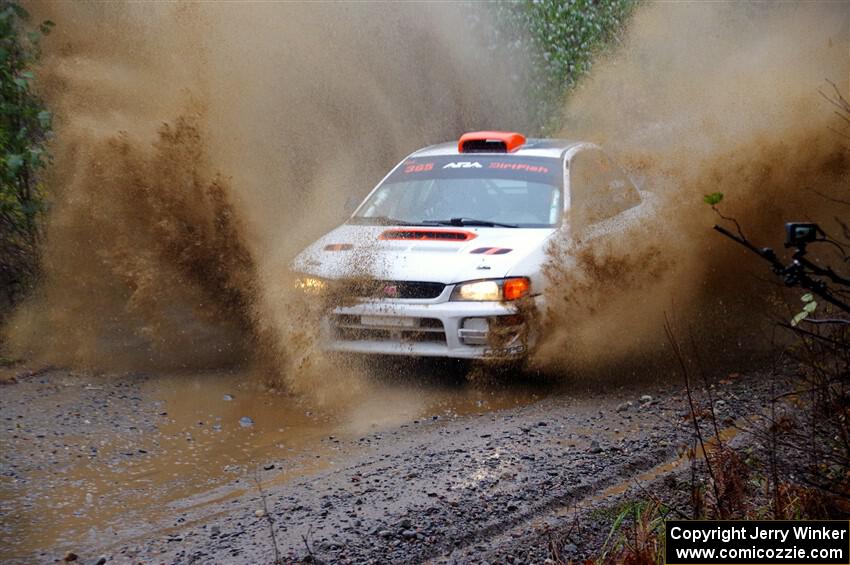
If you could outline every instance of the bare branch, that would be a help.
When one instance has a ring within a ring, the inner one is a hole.
[[[274,565],[283,565],[274,529],[274,521],[269,511],[265,494],[260,477],[259,466],[255,467],[254,477],[255,483],[260,494],[262,506],[263,506],[263,515],[267,522],[269,527],[269,530],[274,552]]]
[[[814,324],[837,324],[850,325],[850,320],[842,319],[815,319],[805,318],[800,322],[804,322]]]
[[[719,500],[719,493],[717,490],[717,480],[710,460],[708,454],[699,424],[696,409],[691,390],[689,375],[682,351],[676,338],[666,312],[664,312],[664,329],[672,349],[680,367],[685,384],[686,391],[691,417],[693,421],[696,437],[698,440],[715,493],[715,497]]]

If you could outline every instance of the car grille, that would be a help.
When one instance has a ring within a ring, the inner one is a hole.
[[[404,299],[430,299],[437,298],[443,292],[445,285],[441,283],[427,282],[395,281],[377,281],[375,285],[376,291],[375,297],[397,298]]]
[[[408,342],[427,342],[446,343],[444,326],[440,320],[431,318],[417,318],[414,327],[404,327],[392,325],[364,325],[361,321],[361,315],[337,314],[331,317],[332,330],[336,339],[351,341],[385,341]]]

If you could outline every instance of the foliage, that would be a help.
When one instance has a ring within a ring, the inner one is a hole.
[[[815,312],[818,304],[811,293],[806,293],[801,298],[801,300],[804,304],[802,310],[792,318],[791,323],[792,326],[797,326],[802,321]]]
[[[768,261],[774,274],[783,278],[785,286],[809,290],[800,297],[803,307],[789,322],[780,321],[779,325],[792,333],[796,341],[782,353],[793,360],[798,372],[793,393],[786,395],[798,409],[773,420],[769,427],[760,431],[774,451],[770,455],[774,519],[819,512],[814,517],[850,515],[850,391],[850,277],[847,272],[850,256],[850,228],[836,215],[843,236],[832,237],[814,223],[815,238],[798,239],[789,233],[785,246],[795,249],[789,264],[783,264],[773,250],[756,246],[744,236],[737,222],[724,216],[713,207],[721,218],[735,223],[738,234],[719,228],[714,228]],[[850,203],[820,194],[835,206],[848,207]]]
[[[7,300],[12,301],[34,278],[37,263],[36,252],[40,229],[39,221],[44,209],[42,190],[36,174],[50,161],[45,147],[51,131],[51,115],[33,90],[34,75],[32,70],[39,57],[39,45],[41,38],[49,32],[54,23],[47,20],[32,30],[26,25],[30,15],[14,0],[0,0],[0,287],[5,290]]]
[[[703,201],[711,206],[715,206],[721,202],[724,196],[722,192],[714,192],[703,197]]]
[[[614,521],[603,548],[601,557],[596,561],[600,565],[616,564],[633,565],[651,565],[663,563],[664,521],[670,512],[657,500],[635,502],[625,506]]]
[[[532,111],[530,118],[533,126],[545,133],[557,130],[565,96],[592,67],[593,58],[604,45],[617,41],[638,0],[523,0],[518,2],[498,2],[490,5],[496,22],[493,49],[501,56],[512,56],[531,62],[525,76],[518,76],[515,80],[523,80]]]

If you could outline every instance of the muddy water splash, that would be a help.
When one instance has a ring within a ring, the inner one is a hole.
[[[252,352],[279,364],[291,331],[305,325],[288,302],[287,262],[298,249],[341,219],[347,197],[362,197],[386,169],[408,151],[435,140],[455,137],[462,130],[489,127],[516,128],[523,110],[502,70],[469,32],[464,8],[445,6],[251,4],[111,4],[81,3],[33,3],[34,18],[57,21],[56,31],[47,42],[40,87],[57,116],[55,164],[47,182],[55,195],[44,253],[45,278],[36,295],[17,312],[6,331],[15,354],[55,364],[103,368],[206,367],[244,361]]]
[[[46,46],[41,88],[58,115],[55,164],[48,182],[55,196],[44,257],[46,277],[37,294],[16,315],[5,332],[16,354],[50,363],[105,368],[202,367],[241,362],[257,352],[274,367],[310,368],[311,377],[288,385],[309,390],[326,381],[326,359],[311,353],[310,307],[291,301],[286,265],[295,251],[340,220],[346,196],[362,196],[387,167],[409,150],[467,129],[523,129],[519,98],[504,78],[506,65],[489,60],[467,29],[462,9],[443,6],[348,6],[161,4],[38,3],[31,6],[36,18],[51,18],[59,24]],[[753,240],[776,245],[782,219],[829,218],[815,191],[834,195],[846,187],[846,153],[830,128],[841,124],[816,91],[829,78],[846,87],[848,56],[847,4],[737,5],[647,4],[638,13],[622,50],[597,64],[593,74],[570,99],[564,137],[601,141],[657,196],[654,217],[611,228],[610,238],[563,240],[554,250],[549,272],[555,283],[549,297],[551,334],[539,357],[558,366],[599,362],[599,350],[618,360],[662,347],[661,316],[672,309],[699,329],[726,328],[725,337],[741,333],[733,324],[753,303],[748,274],[765,272],[742,251],[708,230],[715,218],[701,201],[703,193],[726,192],[725,212],[740,218]]]
[[[781,248],[783,221],[818,220],[829,233],[841,235],[836,215],[846,221],[850,208],[836,207],[835,198],[847,200],[850,183],[850,151],[846,148],[845,125],[819,93],[833,80],[846,95],[850,90],[850,7],[847,3],[787,4],[654,3],[639,9],[622,49],[597,63],[590,78],[578,87],[566,107],[564,137],[595,140],[608,148],[653,195],[651,210],[588,234],[577,233],[553,246],[548,273],[554,283],[549,294],[551,338],[540,349],[540,358],[548,365],[586,369],[593,364],[619,368],[641,356],[651,357],[664,350],[663,320],[665,312],[694,334],[694,340],[727,358],[763,341],[759,323],[772,311],[766,304],[776,297],[765,264],[709,229],[719,219],[701,199],[704,194],[724,192],[723,213],[738,219],[753,242]]]

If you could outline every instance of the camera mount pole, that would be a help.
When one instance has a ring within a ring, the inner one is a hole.
[[[823,281],[812,278],[806,269],[810,269],[815,276],[824,276],[839,284],[846,284],[850,287],[850,281],[839,276],[830,269],[824,269],[815,265],[803,257],[805,253],[805,243],[799,245],[791,263],[787,266],[780,261],[772,248],[759,248],[740,236],[733,233],[719,225],[715,225],[713,229],[750,250],[770,263],[772,271],[776,274],[783,277],[785,284],[790,287],[797,286],[808,290],[825,301],[845,312],[850,314],[850,305],[836,298]]]

